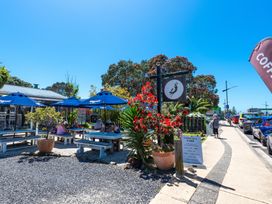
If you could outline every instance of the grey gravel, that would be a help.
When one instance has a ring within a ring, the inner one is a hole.
[[[0,200],[1,204],[14,204],[18,203],[22,204],[43,203],[41,204],[50,203],[97,203],[149,203],[152,198],[157,194],[163,185],[171,180],[171,174],[157,174],[145,173],[131,169],[125,170],[121,167],[117,165],[112,165],[95,162],[75,157],[40,156],[22,155],[18,155],[5,158],[0,158]]]

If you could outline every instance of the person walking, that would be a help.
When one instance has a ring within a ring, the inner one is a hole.
[[[213,129],[213,133],[215,136],[215,138],[218,138],[219,136],[218,130],[219,128],[219,118],[216,113],[215,115],[214,113],[213,118],[211,122],[211,126]]]

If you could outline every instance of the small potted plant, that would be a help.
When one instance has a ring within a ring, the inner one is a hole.
[[[40,153],[47,153],[51,152],[54,146],[54,138],[50,137],[50,133],[54,127],[62,121],[62,118],[61,113],[57,112],[54,107],[48,107],[44,108],[36,108],[35,112],[31,112],[26,114],[26,119],[44,127],[46,131],[46,135],[41,135],[45,138],[37,141],[37,145]]]
[[[179,115],[173,116],[170,115],[166,116],[162,114],[157,114],[153,124],[154,130],[154,141],[156,141],[157,142],[153,144],[153,149],[152,154],[154,161],[154,162],[158,168],[162,170],[166,170],[170,169],[174,167],[175,158],[174,151],[174,142],[173,140],[177,130],[181,127],[182,123],[181,118]]]

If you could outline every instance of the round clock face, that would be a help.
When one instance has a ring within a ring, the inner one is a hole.
[[[165,86],[164,88],[164,92],[165,96],[171,100],[175,100],[181,97],[184,91],[184,87],[181,81],[174,79],[169,81],[168,81]]]

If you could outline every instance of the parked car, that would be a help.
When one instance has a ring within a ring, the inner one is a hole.
[[[239,122],[239,115],[234,115],[232,118],[232,123],[234,124],[238,124]]]
[[[247,132],[248,130],[250,133],[251,129],[251,124],[254,122],[250,121],[260,116],[259,113],[255,112],[257,113],[244,113],[240,114],[239,121],[239,127],[241,128],[245,128],[243,127],[249,128],[245,131]]]
[[[267,146],[268,152],[271,156],[272,154],[272,134],[269,134],[267,137]]]
[[[252,126],[252,133],[254,138],[259,139],[264,146],[268,145],[267,144],[267,139],[269,134],[270,135],[272,132],[272,117],[270,116],[264,116],[266,117],[262,117],[255,121],[255,122]]]

